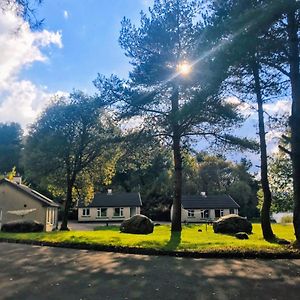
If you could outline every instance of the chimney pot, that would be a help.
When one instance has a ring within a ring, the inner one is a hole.
[[[13,177],[13,181],[12,179],[13,182],[18,184],[22,184],[22,177],[20,176],[17,176]]]

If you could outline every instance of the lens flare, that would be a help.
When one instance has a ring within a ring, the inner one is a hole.
[[[177,68],[177,72],[185,76],[189,74],[189,72],[190,74],[192,70],[192,66],[189,63],[185,62],[181,62],[183,63],[178,64]]]

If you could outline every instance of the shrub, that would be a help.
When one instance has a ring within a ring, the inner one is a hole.
[[[291,215],[285,215],[287,216],[283,216],[281,219],[281,223],[284,224],[292,223],[293,221],[293,216]]]
[[[6,232],[20,233],[33,232],[39,232],[43,231],[44,227],[44,225],[36,221],[28,221],[18,220],[20,221],[15,221],[3,224],[1,230],[1,231]]]

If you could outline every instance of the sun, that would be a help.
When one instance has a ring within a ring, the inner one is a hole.
[[[190,74],[192,70],[192,66],[187,62],[183,62],[177,65],[177,72],[185,76],[189,74],[189,72]]]

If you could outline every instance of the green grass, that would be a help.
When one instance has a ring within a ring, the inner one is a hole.
[[[68,243],[98,245],[120,247],[129,247],[160,250],[177,251],[211,252],[215,251],[220,252],[261,252],[274,253],[278,252],[291,251],[291,248],[274,243],[270,243],[264,240],[262,236],[261,229],[259,224],[253,224],[253,234],[249,236],[249,240],[239,240],[232,236],[221,234],[215,234],[212,229],[211,225],[206,232],[206,225],[183,225],[183,229],[181,234],[177,233],[171,235],[170,226],[166,225],[155,227],[154,233],[147,235],[137,235],[120,233],[118,227],[111,226],[107,227],[98,227],[96,231],[78,231],[42,233],[0,233],[0,238],[55,243]],[[290,225],[273,224],[272,226],[275,233],[279,238],[283,238],[292,242],[294,241],[293,227]],[[202,232],[197,231],[201,228]]]

